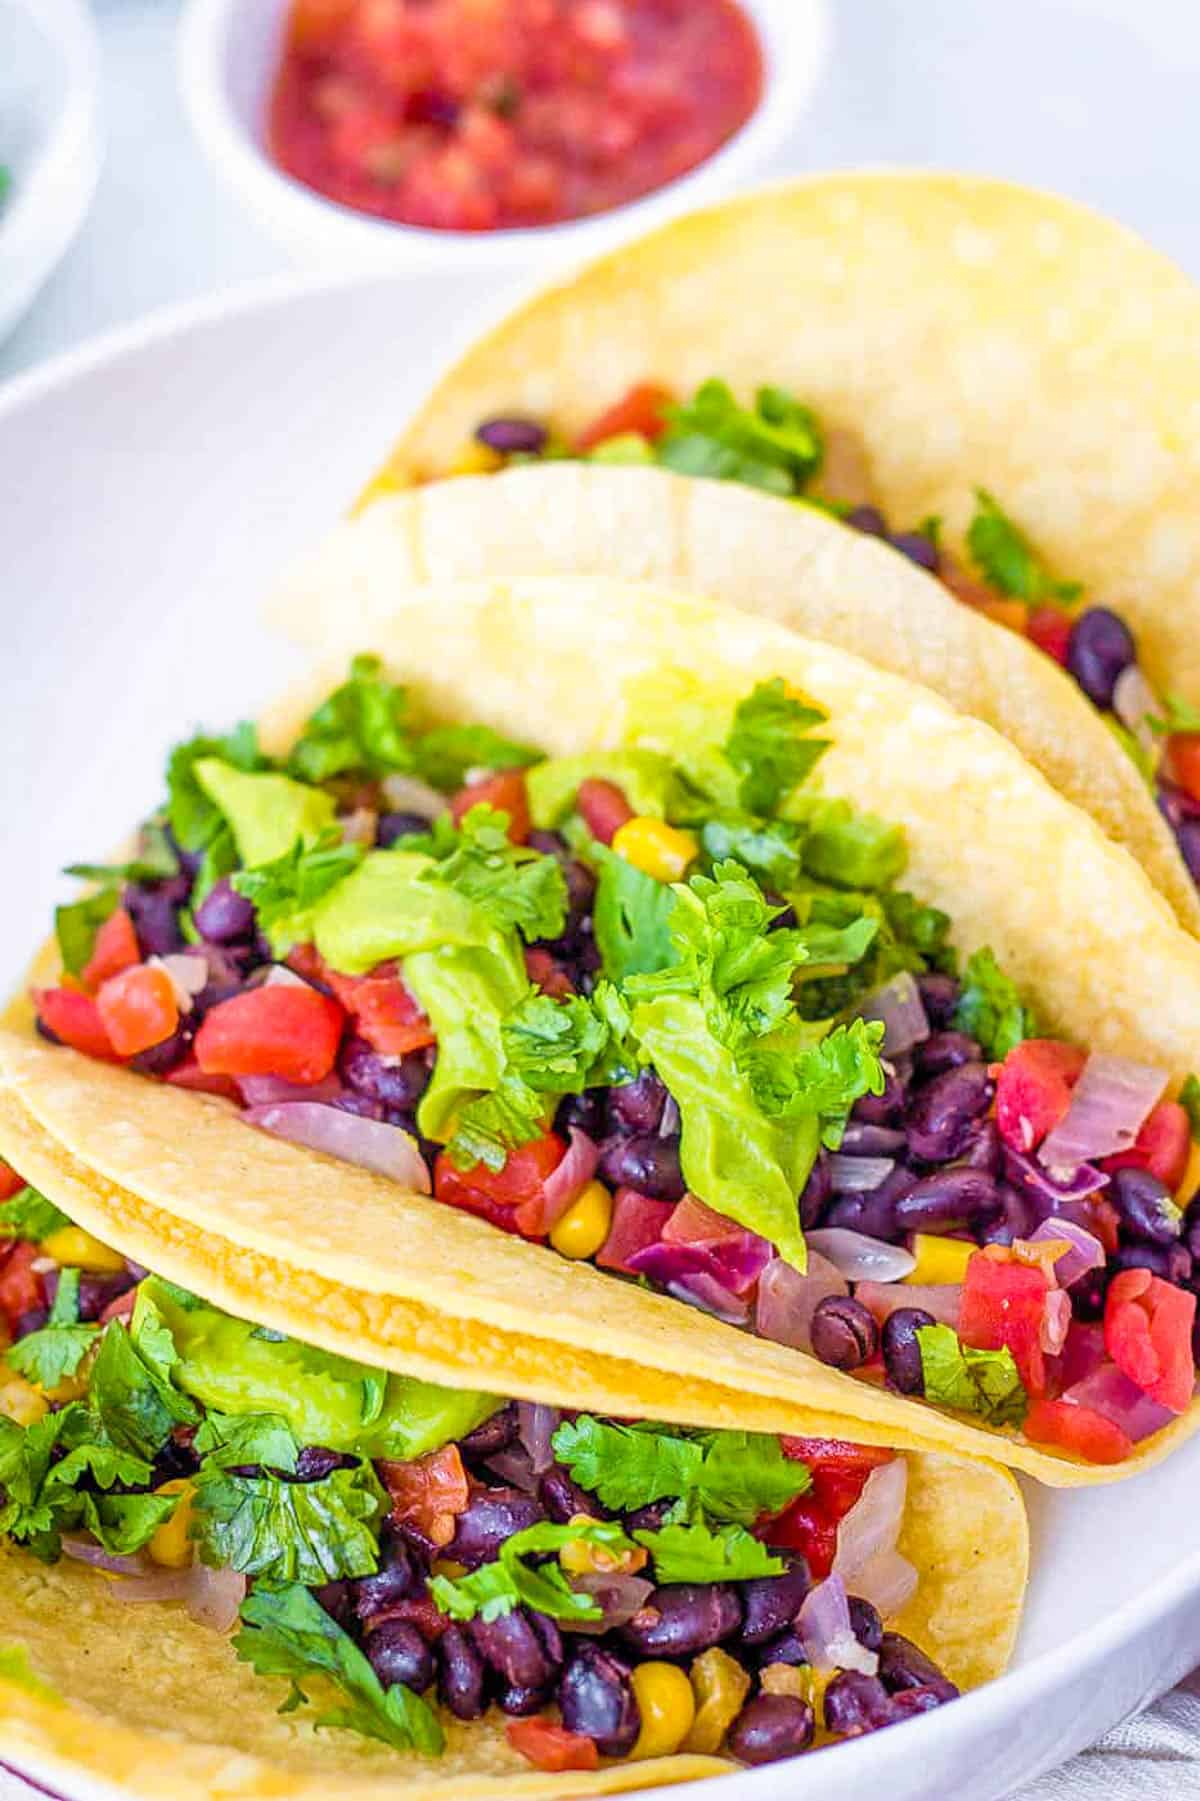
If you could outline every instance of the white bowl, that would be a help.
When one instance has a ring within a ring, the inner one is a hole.
[[[741,0],[761,36],[767,64],[763,98],[752,117],[720,150],[689,174],[643,198],[600,215],[537,228],[477,233],[435,230],[377,220],[330,201],[280,171],[265,152],[262,127],[268,96],[278,62],[289,0],[185,0],[178,44],[178,73],[183,100],[195,132],[214,166],[273,237],[298,259],[338,269],[366,265],[472,268],[581,258],[620,236],[641,231],[658,219],[714,199],[763,172],[798,122],[824,63],[828,36],[826,0]]]
[[[53,871],[75,858],[101,857],[158,798],[164,751],[194,725],[246,717],[288,678],[283,651],[258,624],[257,606],[284,564],[338,516],[422,393],[428,363],[469,326],[479,292],[447,270],[287,285],[158,316],[20,378],[0,401],[0,469],[20,469],[21,481],[0,482],[0,542],[4,547],[5,655],[0,658],[0,767],[5,773],[5,865],[16,877],[0,886],[0,977],[9,980],[40,938],[59,887]],[[835,1750],[669,1793],[679,1801],[831,1801],[879,1795],[890,1801],[993,1801],[1079,1749],[1200,1663],[1200,1436],[1160,1466],[1121,1484],[1072,1493],[1023,1485],[1031,1506],[1033,1569],[1025,1618],[1012,1673],[950,1707]],[[78,1783],[74,1801],[111,1801],[111,1788]],[[1163,1793],[1195,1793],[1182,1769],[1163,1778]]]
[[[15,325],[72,242],[91,203],[100,169],[99,68],[95,31],[85,0],[0,0],[0,164],[9,169],[11,184],[0,208],[0,339]]]

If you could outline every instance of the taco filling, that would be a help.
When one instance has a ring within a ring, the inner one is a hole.
[[[288,1709],[308,1704],[307,1683],[332,1683],[338,1704],[314,1723],[364,1734],[396,1749],[436,1756],[445,1744],[438,1706],[462,1722],[500,1708],[511,1748],[542,1771],[597,1769],[602,1759],[666,1757],[682,1749],[757,1765],[893,1724],[952,1700],[959,1690],[917,1644],[884,1626],[913,1600],[919,1572],[899,1551],[910,1469],[904,1454],[835,1441],[625,1422],[441,1387],[354,1362],[236,1318],[134,1265],[73,1223],[35,1189],[22,1187],[4,1203],[0,1299],[0,1534],[50,1565],[68,1557],[108,1577],[107,1604],[180,1604],[200,1624],[233,1636],[231,1652],[264,1676],[291,1679]]]
[[[168,800],[127,865],[74,869],[100,886],[56,915],[64,979],[33,994],[42,1036],[179,1086],[224,1095],[251,1125],[394,1178],[404,1186],[856,1375],[1096,1463],[1115,1463],[1189,1407],[1195,1384],[1195,1273],[1200,1227],[1191,1134],[1200,1113],[1195,1077],[1172,1100],[1164,1071],[1047,1036],[986,945],[959,966],[949,916],[904,889],[905,833],[814,787],[824,715],[775,681],[761,682],[728,714],[676,694],[686,753],[626,749],[547,759],[483,726],[416,728],[405,692],[362,656],[281,761],[266,758],[251,727],[177,746],[167,767]],[[29,1246],[8,1258],[7,1282],[35,1255]]]
[[[1200,712],[1175,694],[1157,695],[1139,665],[1136,638],[1127,621],[1108,606],[1087,606],[1082,585],[1052,573],[1025,534],[993,495],[979,488],[966,540],[969,568],[944,546],[936,516],[912,523],[888,521],[875,501],[865,448],[844,427],[826,431],[812,410],[783,388],[761,388],[750,406],[741,406],[725,381],[712,378],[683,400],[655,381],[637,385],[570,439],[556,429],[553,420],[511,415],[484,419],[451,473],[480,472],[528,462],[578,458],[606,465],[645,463],[689,476],[732,481],[829,512],[857,531],[883,540],[946,586],[964,604],[1022,636],[1067,671],[1143,776],[1172,832],[1192,880],[1200,885]]]

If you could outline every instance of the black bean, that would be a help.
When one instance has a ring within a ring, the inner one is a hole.
[[[584,1644],[574,1650],[558,1688],[558,1700],[565,1729],[592,1738],[603,1756],[622,1756],[632,1748],[641,1726],[640,1711],[630,1685],[628,1666],[614,1654],[598,1645]]]
[[[812,1229],[817,1225],[832,1195],[832,1184],[828,1154],[823,1149],[818,1152],[807,1181],[799,1199],[800,1224],[804,1230]]]
[[[189,1015],[168,1037],[129,1058],[128,1066],[141,1074],[153,1076],[162,1076],[182,1063],[189,1054],[193,1032],[192,1022]]]
[[[745,1705],[730,1730],[727,1741],[728,1752],[740,1762],[753,1766],[760,1766],[792,1756],[808,1748],[814,1736],[815,1724],[813,1709],[796,1696],[761,1693]]]
[[[557,1669],[564,1661],[564,1642],[556,1622],[548,1616],[530,1609],[529,1617],[549,1662]]]
[[[1119,1213],[1124,1232],[1133,1239],[1169,1248],[1180,1240],[1181,1216],[1166,1185],[1149,1170],[1128,1167],[1119,1169],[1114,1174],[1109,1194]]]
[[[877,1678],[852,1670],[839,1672],[828,1685],[824,1698],[824,1714],[828,1732],[843,1738],[858,1737],[895,1723],[901,1717],[883,1683]]]
[[[866,503],[853,508],[844,517],[844,523],[853,529],[865,534],[880,537],[887,536],[886,520],[879,509]]]
[[[556,831],[534,828],[528,834],[525,843],[531,848],[544,855],[552,855],[564,861],[570,856],[569,848],[564,837]]]
[[[862,1598],[851,1596],[848,1602],[851,1625],[856,1639],[869,1652],[878,1652],[882,1640],[883,1628],[881,1616],[873,1604]]]
[[[901,1634],[894,1632],[884,1632],[879,1649],[879,1678],[891,1693],[919,1687],[932,1689],[946,1700],[957,1697],[959,1691],[922,1650]]]
[[[937,1171],[921,1179],[895,1206],[895,1218],[902,1231],[939,1233],[943,1234],[970,1229],[982,1224],[999,1210],[999,1196],[996,1181],[985,1172],[960,1165]]]
[[[596,1519],[610,1517],[591,1494],[577,1485],[563,1468],[555,1466],[543,1474],[539,1485],[538,1496],[550,1519],[561,1524],[580,1514]]]
[[[339,1053],[338,1065],[343,1081],[358,1094],[385,1107],[408,1111],[413,1107],[424,1092],[430,1078],[430,1071],[423,1053],[409,1053],[396,1062],[387,1059],[375,1050],[366,1039],[355,1035],[347,1038]]]
[[[862,1303],[849,1296],[833,1295],[821,1299],[813,1314],[811,1324],[812,1351],[823,1363],[844,1370],[855,1370],[871,1359],[878,1348],[879,1339],[878,1328],[874,1317]]]
[[[193,917],[195,926],[203,938],[216,944],[225,944],[248,938],[255,931],[255,911],[252,902],[234,888],[228,877],[222,877],[213,886],[194,911]]]
[[[136,1284],[134,1276],[128,1272],[117,1272],[110,1274],[85,1273],[81,1273],[78,1301],[80,1321],[89,1323],[98,1320],[105,1307]]]
[[[675,1135],[669,1137],[641,1136],[608,1139],[602,1147],[599,1173],[611,1188],[628,1187],[650,1198],[665,1201],[676,1201],[682,1198],[686,1187],[681,1170],[679,1137]]]
[[[785,1571],[777,1576],[754,1579],[738,1584],[743,1608],[742,1643],[758,1645],[779,1635],[792,1625],[811,1586],[810,1572],[804,1557],[788,1557]]]
[[[1088,1271],[1069,1287],[1069,1292],[1074,1316],[1081,1321],[1096,1321],[1103,1317],[1110,1274],[1108,1267]]]
[[[1181,857],[1194,882],[1200,885],[1200,818],[1191,818],[1182,822],[1176,830],[1176,838]]]
[[[376,824],[375,843],[380,848],[389,849],[400,839],[407,836],[428,834],[432,823],[425,815],[410,811],[389,811],[380,815]]]
[[[838,1195],[826,1210],[823,1223],[829,1227],[840,1226],[857,1231],[884,1242],[897,1242],[904,1232],[897,1222],[896,1209],[897,1200],[912,1190],[918,1180],[906,1169],[898,1165],[876,1188],[866,1193]]]
[[[480,1425],[458,1442],[460,1452],[465,1458],[482,1460],[494,1455],[510,1446],[517,1437],[518,1427],[518,1416],[515,1402],[508,1402]]]
[[[544,449],[548,435],[546,428],[535,420],[517,416],[499,416],[484,421],[476,427],[474,436],[480,443],[502,455],[520,454],[537,455]]]
[[[17,1316],[14,1328],[14,1339],[18,1341],[44,1328],[49,1318],[49,1307],[37,1306],[24,1311]]]
[[[905,1133],[901,1130],[850,1118],[845,1127],[839,1153],[846,1156],[893,1157],[903,1153],[906,1145]]]
[[[322,1480],[338,1468],[350,1467],[356,1464],[357,1459],[326,1447],[312,1445],[301,1448],[297,1457],[296,1466],[289,1479],[299,1483],[309,1483]]]
[[[917,1333],[920,1329],[936,1324],[934,1316],[924,1309],[912,1307],[897,1309],[890,1313],[882,1329],[881,1346],[885,1367],[892,1386],[900,1393],[921,1396],[924,1392],[923,1366]]]
[[[1104,607],[1091,607],[1078,616],[1071,629],[1067,653],[1067,668],[1094,704],[1103,709],[1111,708],[1117,678],[1136,660],[1136,646],[1127,626],[1115,613]]]
[[[623,1636],[640,1652],[649,1657],[687,1656],[703,1651],[738,1632],[741,1622],[742,1609],[736,1591],[730,1585],[686,1583],[657,1587],[642,1608],[622,1629]]]
[[[1002,1143],[994,1120],[987,1118],[976,1120],[969,1130],[967,1144],[960,1157],[956,1161],[994,1176],[1000,1173],[1003,1150]]]
[[[962,1032],[951,1030],[940,1030],[933,1034],[915,1049],[915,1068],[920,1077],[936,1075],[969,1062],[979,1062],[982,1056],[981,1048],[977,1040]]]
[[[555,1130],[562,1136],[567,1136],[572,1127],[576,1127],[595,1140],[603,1139],[606,1129],[606,1090],[592,1089],[577,1095],[567,1095],[559,1105],[555,1118]]]
[[[757,1648],[757,1661],[760,1668],[766,1668],[773,1664],[780,1663],[795,1667],[806,1666],[810,1660],[808,1651],[799,1633],[789,1629],[776,1638]]]
[[[906,1116],[907,1137],[911,1154],[923,1162],[940,1163],[959,1156],[966,1147],[972,1122],[987,1110],[995,1088],[983,1063],[966,1063],[930,1080],[910,1096]]]
[[[418,1695],[429,1687],[434,1678],[434,1660],[432,1652],[415,1626],[399,1619],[383,1621],[367,1634],[364,1648],[374,1671],[385,1689],[398,1682]]]
[[[177,882],[162,882],[151,884],[127,884],[123,891],[122,904],[131,916],[142,957],[169,955],[184,948],[185,942],[179,919],[180,894]]]
[[[525,1717],[540,1712],[550,1701],[553,1691],[550,1685],[538,1688],[513,1685],[503,1689],[498,1698],[498,1705],[503,1712],[514,1717]]]
[[[444,1632],[438,1646],[439,1683],[438,1688],[441,1700],[458,1719],[467,1720],[479,1718],[484,1710],[485,1676],[484,1662],[462,1625],[452,1624]]]
[[[546,1687],[556,1671],[525,1609],[516,1608],[489,1622],[478,1616],[471,1622],[470,1631],[475,1647],[488,1665],[497,1671],[508,1687]]]
[[[1182,1244],[1176,1243],[1169,1247],[1144,1243],[1121,1244],[1109,1260],[1110,1271],[1138,1268],[1148,1269],[1153,1274],[1177,1286],[1188,1286],[1193,1274],[1193,1261],[1191,1255]]]
[[[335,1580],[314,1589],[313,1593],[319,1604],[328,1615],[345,1630],[352,1631],[355,1623],[354,1598],[353,1591],[356,1584],[347,1580]]]
[[[892,1067],[884,1070],[885,1080],[883,1091],[878,1095],[865,1095],[855,1102],[851,1117],[868,1123],[883,1124],[893,1123],[904,1106],[911,1074],[911,1065],[905,1060],[892,1060]]]
[[[360,1620],[365,1620],[389,1606],[414,1594],[422,1579],[417,1573],[413,1557],[405,1543],[386,1528],[380,1542],[380,1564],[377,1570],[354,1583],[354,1608]]]
[[[942,1030],[950,1027],[961,993],[961,985],[955,977],[937,972],[930,972],[917,977],[918,990],[929,1022],[933,1030]]]
[[[929,1712],[944,1704],[947,1697],[930,1688],[918,1687],[899,1691],[892,1698],[893,1705],[901,1717],[910,1717]]]
[[[515,1533],[544,1520],[546,1512],[537,1500],[515,1488],[501,1487],[477,1491],[471,1498],[466,1509],[457,1518],[455,1535],[443,1553],[446,1559],[474,1568],[494,1557],[502,1543]]]
[[[667,1098],[666,1087],[654,1071],[648,1068],[642,1070],[633,1081],[610,1088],[607,1098],[608,1129],[610,1133],[625,1136],[654,1134],[658,1132]]]
[[[1200,1254],[1200,1191],[1188,1203],[1184,1211],[1181,1227],[1182,1242],[1194,1257]]]
[[[669,1499],[661,1499],[633,1511],[624,1516],[627,1531],[656,1531],[661,1528],[675,1503]]]
[[[1038,1216],[1032,1198],[1011,1184],[999,1183],[997,1190],[999,1204],[998,1211],[986,1217],[976,1234],[978,1242],[982,1245],[994,1243],[1009,1246],[1016,1240],[1030,1238],[1038,1223]]]
[[[939,572],[940,560],[937,546],[929,536],[919,531],[905,531],[890,535],[889,541],[895,549],[922,568],[933,574]]]

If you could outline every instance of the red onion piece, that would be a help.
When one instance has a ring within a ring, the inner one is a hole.
[[[878,1670],[878,1657],[858,1643],[851,1626],[846,1589],[841,1577],[834,1573],[809,1591],[796,1619],[796,1625],[810,1662],[819,1670],[854,1669],[873,1676]]]
[[[680,1131],[681,1123],[681,1116],[678,1104],[674,1097],[668,1093],[664,1105],[658,1131],[659,1137],[668,1137],[673,1136]]]
[[[517,1210],[517,1223],[522,1232],[534,1236],[548,1233],[584,1190],[593,1177],[599,1161],[599,1148],[591,1138],[579,1128],[571,1127],[568,1148],[558,1165],[542,1183],[541,1197],[521,1204]]]
[[[1095,1236],[1071,1219],[1051,1217],[1041,1223],[1033,1233],[1030,1242],[1066,1240],[1071,1248],[1055,1260],[1054,1269],[1056,1278],[1063,1288],[1067,1288],[1092,1269],[1105,1267],[1106,1258],[1103,1246]]]
[[[148,1575],[154,1567],[142,1553],[123,1555],[109,1553],[99,1544],[88,1538],[64,1535],[61,1542],[64,1554],[75,1560],[111,1574],[131,1577]]]
[[[504,1483],[530,1493],[536,1492],[540,1478],[535,1474],[530,1456],[527,1450],[521,1445],[513,1445],[485,1460],[487,1469]]]
[[[729,1324],[744,1325],[748,1322],[750,1303],[744,1300],[715,1277],[703,1272],[695,1272],[666,1284],[667,1292],[673,1297]]]
[[[875,1606],[885,1621],[898,1615],[911,1600],[919,1584],[919,1575],[915,1567],[897,1551],[893,1549],[880,1553],[861,1569],[854,1579],[853,1590],[855,1595]]]
[[[208,984],[210,979],[208,959],[201,951],[191,953],[174,953],[166,956],[149,958],[148,962],[164,969],[172,983],[180,1013],[190,1013],[195,998]]]
[[[1071,1297],[1062,1288],[1052,1288],[1045,1297],[1039,1338],[1041,1349],[1049,1355],[1059,1355],[1063,1350],[1072,1321]]]
[[[882,1183],[895,1167],[895,1158],[856,1156],[832,1153],[828,1160],[828,1168],[834,1191],[841,1193],[863,1193],[872,1191]]]
[[[1126,666],[1117,679],[1113,689],[1112,704],[1114,713],[1145,749],[1151,752],[1157,762],[1162,747],[1149,723],[1149,718],[1162,712],[1162,706],[1142,671],[1135,662]]]
[[[418,1193],[431,1193],[430,1174],[414,1140],[400,1128],[360,1117],[321,1103],[305,1101],[277,1103],[245,1109],[240,1117],[251,1124],[290,1141],[381,1174]]]
[[[960,1284],[882,1284],[868,1281],[858,1284],[855,1295],[871,1312],[881,1326],[892,1313],[902,1308],[918,1308],[929,1312],[937,1322],[957,1328],[960,1310],[962,1289]]]
[[[1082,1163],[1071,1170],[1049,1172],[1033,1156],[1005,1147],[1005,1173],[1009,1181],[1026,1193],[1044,1216],[1059,1219],[1065,1208],[1084,1201],[1109,1185],[1109,1175],[1089,1163]]]
[[[1103,1327],[1100,1322],[1088,1323],[1076,1321],[1071,1324],[1061,1353],[1052,1368],[1052,1392],[1061,1394],[1094,1374],[1107,1359]]]
[[[111,1585],[111,1595],[121,1602],[138,1604],[151,1602],[180,1601],[187,1599],[192,1585],[192,1571],[190,1567],[185,1569],[154,1568],[150,1573],[119,1579]]]
[[[539,1476],[550,1468],[555,1462],[551,1440],[561,1420],[561,1410],[547,1405],[519,1402],[518,1407],[518,1436],[529,1455],[533,1472]]]
[[[240,1608],[248,1587],[246,1576],[229,1568],[213,1569],[197,1561],[188,1572],[192,1578],[191,1588],[185,1598],[188,1615],[198,1624],[222,1633],[228,1632],[238,1621]]]
[[[908,972],[901,972],[859,1003],[857,1010],[862,1019],[883,1021],[884,1029],[883,1052],[889,1057],[901,1055],[929,1037],[930,1026],[915,978]]]
[[[314,1085],[301,1085],[276,1076],[260,1075],[235,1078],[246,1107],[258,1107],[291,1101],[326,1103],[331,1102],[344,1092],[343,1085],[337,1076],[332,1075]]]
[[[815,1250],[810,1250],[807,1275],[801,1275],[781,1258],[774,1259],[766,1268],[759,1282],[756,1301],[755,1328],[758,1335],[798,1350],[811,1352],[811,1321],[817,1305],[827,1296],[848,1294],[848,1284],[836,1267]]]
[[[833,1227],[808,1232],[807,1237],[809,1248],[820,1253],[851,1282],[870,1280],[885,1283],[900,1281],[916,1267],[916,1259],[912,1253],[903,1247],[886,1243],[849,1228]]]
[[[595,1621],[572,1621],[572,1631],[599,1634],[625,1625],[645,1604],[654,1590],[653,1583],[637,1576],[598,1573],[577,1575],[571,1579],[571,1588],[590,1595],[602,1609],[602,1619]]]
[[[627,1267],[634,1273],[644,1275],[658,1286],[668,1287],[674,1283],[695,1284],[699,1279],[727,1290],[738,1300],[752,1289],[772,1259],[772,1247],[757,1235],[739,1229],[730,1237],[711,1245],[661,1242],[643,1247],[628,1258]]]
[[[854,1593],[859,1572],[878,1555],[895,1549],[903,1521],[907,1490],[907,1464],[902,1456],[871,1470],[858,1501],[844,1516],[838,1528],[834,1571]]]
[[[1167,1077],[1164,1071],[1124,1058],[1094,1052],[1088,1059],[1072,1095],[1067,1113],[1042,1143],[1038,1157],[1044,1168],[1072,1170],[1082,1164],[1131,1148],[1144,1121],[1165,1090]]]
[[[1136,1443],[1160,1430],[1176,1417],[1171,1411],[1153,1400],[1113,1363],[1106,1360],[1089,1376],[1071,1386],[1063,1395],[1063,1399],[1092,1409],[1115,1423]]]

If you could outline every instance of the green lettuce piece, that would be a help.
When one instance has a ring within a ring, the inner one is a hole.
[[[651,974],[670,966],[675,956],[670,933],[670,921],[675,902],[673,890],[606,848],[597,845],[592,855],[597,864],[597,887],[593,907],[593,934],[606,977],[619,985],[632,975]]]
[[[203,757],[192,766],[193,777],[229,825],[242,865],[253,868],[286,857],[299,840],[305,846],[313,845],[334,825],[335,805],[331,796],[279,773],[247,773],[216,757]]]
[[[578,788],[585,779],[601,779],[619,787],[636,815],[664,819],[670,808],[674,792],[674,771],[670,758],[652,750],[593,751],[546,760],[530,770],[525,781],[532,823],[540,829],[552,829],[560,825],[574,809]]]
[[[70,1224],[68,1217],[43,1195],[31,1185],[26,1185],[8,1200],[0,1203],[0,1241],[14,1238],[41,1241],[60,1229]]]
[[[805,780],[831,741],[808,737],[809,728],[826,722],[827,715],[790,695],[781,676],[758,684],[737,706],[722,752],[740,777],[739,801],[747,812],[769,816],[787,794]]]
[[[702,1521],[668,1524],[656,1531],[638,1530],[632,1536],[650,1553],[656,1581],[661,1584],[729,1582],[781,1575],[785,1567],[783,1561],[741,1525],[728,1525],[715,1529]]]
[[[669,428],[656,446],[657,462],[682,474],[735,481],[787,497],[796,493],[818,472],[823,458],[823,443],[815,416],[783,389],[768,386],[758,389],[752,408],[739,406],[726,382],[711,378],[698,388],[689,402],[669,410]]]
[[[414,745],[417,774],[436,788],[447,792],[461,788],[469,771],[476,768],[496,771],[529,767],[541,761],[542,753],[536,747],[512,740],[481,724],[459,724],[434,728],[422,735]]]
[[[203,851],[223,825],[222,811],[200,782],[196,772],[197,762],[218,759],[237,770],[247,773],[271,768],[271,761],[259,751],[256,729],[250,722],[242,722],[225,736],[199,735],[175,747],[169,755],[167,770],[167,820],[175,840],[187,851]]]
[[[356,870],[327,893],[311,911],[315,945],[330,967],[349,975],[363,974],[383,961],[447,947],[486,950],[505,966],[522,991],[525,985],[522,956],[514,934],[496,929],[485,910],[453,886],[437,885],[424,877],[433,866],[430,857],[406,850],[369,851]]]
[[[1200,710],[1178,693],[1168,692],[1163,697],[1162,703],[1163,709],[1162,715],[1148,717],[1147,722],[1153,732],[1160,736],[1200,733]]]
[[[408,722],[406,691],[383,676],[381,659],[371,654],[354,657],[348,680],[336,689],[310,717],[289,756],[289,771],[305,783],[325,783],[337,775],[357,773],[372,777],[409,772],[414,768],[414,757]]]
[[[574,996],[559,1001],[532,990],[502,1022],[500,1035],[505,1069],[495,1090],[467,1103],[458,1114],[448,1152],[457,1167],[466,1169],[481,1161],[496,1171],[504,1166],[509,1150],[543,1135],[553,1101],[567,1094],[578,1094],[597,1079],[594,1075],[608,1049],[610,1033],[607,1021],[585,998]]]
[[[528,978],[516,959],[501,949],[450,946],[409,956],[405,963],[405,982],[429,1018],[437,1038],[438,1054],[431,1080],[419,1103],[417,1118],[422,1135],[442,1143],[452,1135],[456,1119],[474,1098],[499,1088],[507,1068],[502,1033],[504,1020],[528,990]]]
[[[967,532],[967,547],[974,562],[987,583],[1002,593],[1024,600],[1032,605],[1071,603],[1083,592],[1081,583],[1056,581],[1050,574],[1025,535],[986,490],[979,487],[976,491],[976,510]]]
[[[699,833],[702,850],[712,863],[733,860],[739,862],[766,886],[785,893],[801,875],[804,834],[802,828],[793,822],[779,819],[766,820],[747,813],[731,812],[711,815],[702,822]]]
[[[324,833],[307,849],[299,838],[281,858],[232,874],[232,887],[254,904],[257,927],[268,937],[275,956],[284,956],[294,944],[311,940],[313,911],[320,901],[355,870],[365,854],[362,844],[343,843],[336,828]]]
[[[252,1476],[203,1465],[195,1481],[195,1536],[204,1562],[275,1582],[297,1581],[309,1587],[374,1573],[378,1566],[378,1532],[389,1503],[369,1462],[361,1462],[310,1482],[290,1482],[265,1472]]]
[[[74,902],[58,906],[54,913],[55,933],[64,969],[77,977],[92,957],[97,932],[119,905],[119,894],[116,888],[106,888],[85,896]]]
[[[803,868],[808,877],[843,888],[870,891],[886,888],[902,874],[908,858],[903,829],[869,813],[856,812],[848,802],[800,796],[784,808],[809,825],[803,849]]]
[[[585,454],[584,460],[605,465],[653,465],[656,460],[653,446],[648,439],[638,432],[631,431],[618,434],[601,442]]]
[[[997,1426],[1022,1424],[1027,1410],[1028,1398],[1011,1351],[1006,1346],[997,1351],[977,1350],[961,1344],[954,1330],[945,1324],[920,1327],[916,1334],[920,1351],[926,1399],[935,1404],[980,1415],[986,1423]]]
[[[1013,1048],[1025,1039],[1038,1035],[1038,1025],[1032,1010],[1025,1006],[1015,984],[1002,969],[990,947],[983,947],[969,957],[963,973],[961,993],[953,1018],[955,1028],[977,1039],[988,1061],[1002,1061]]]

